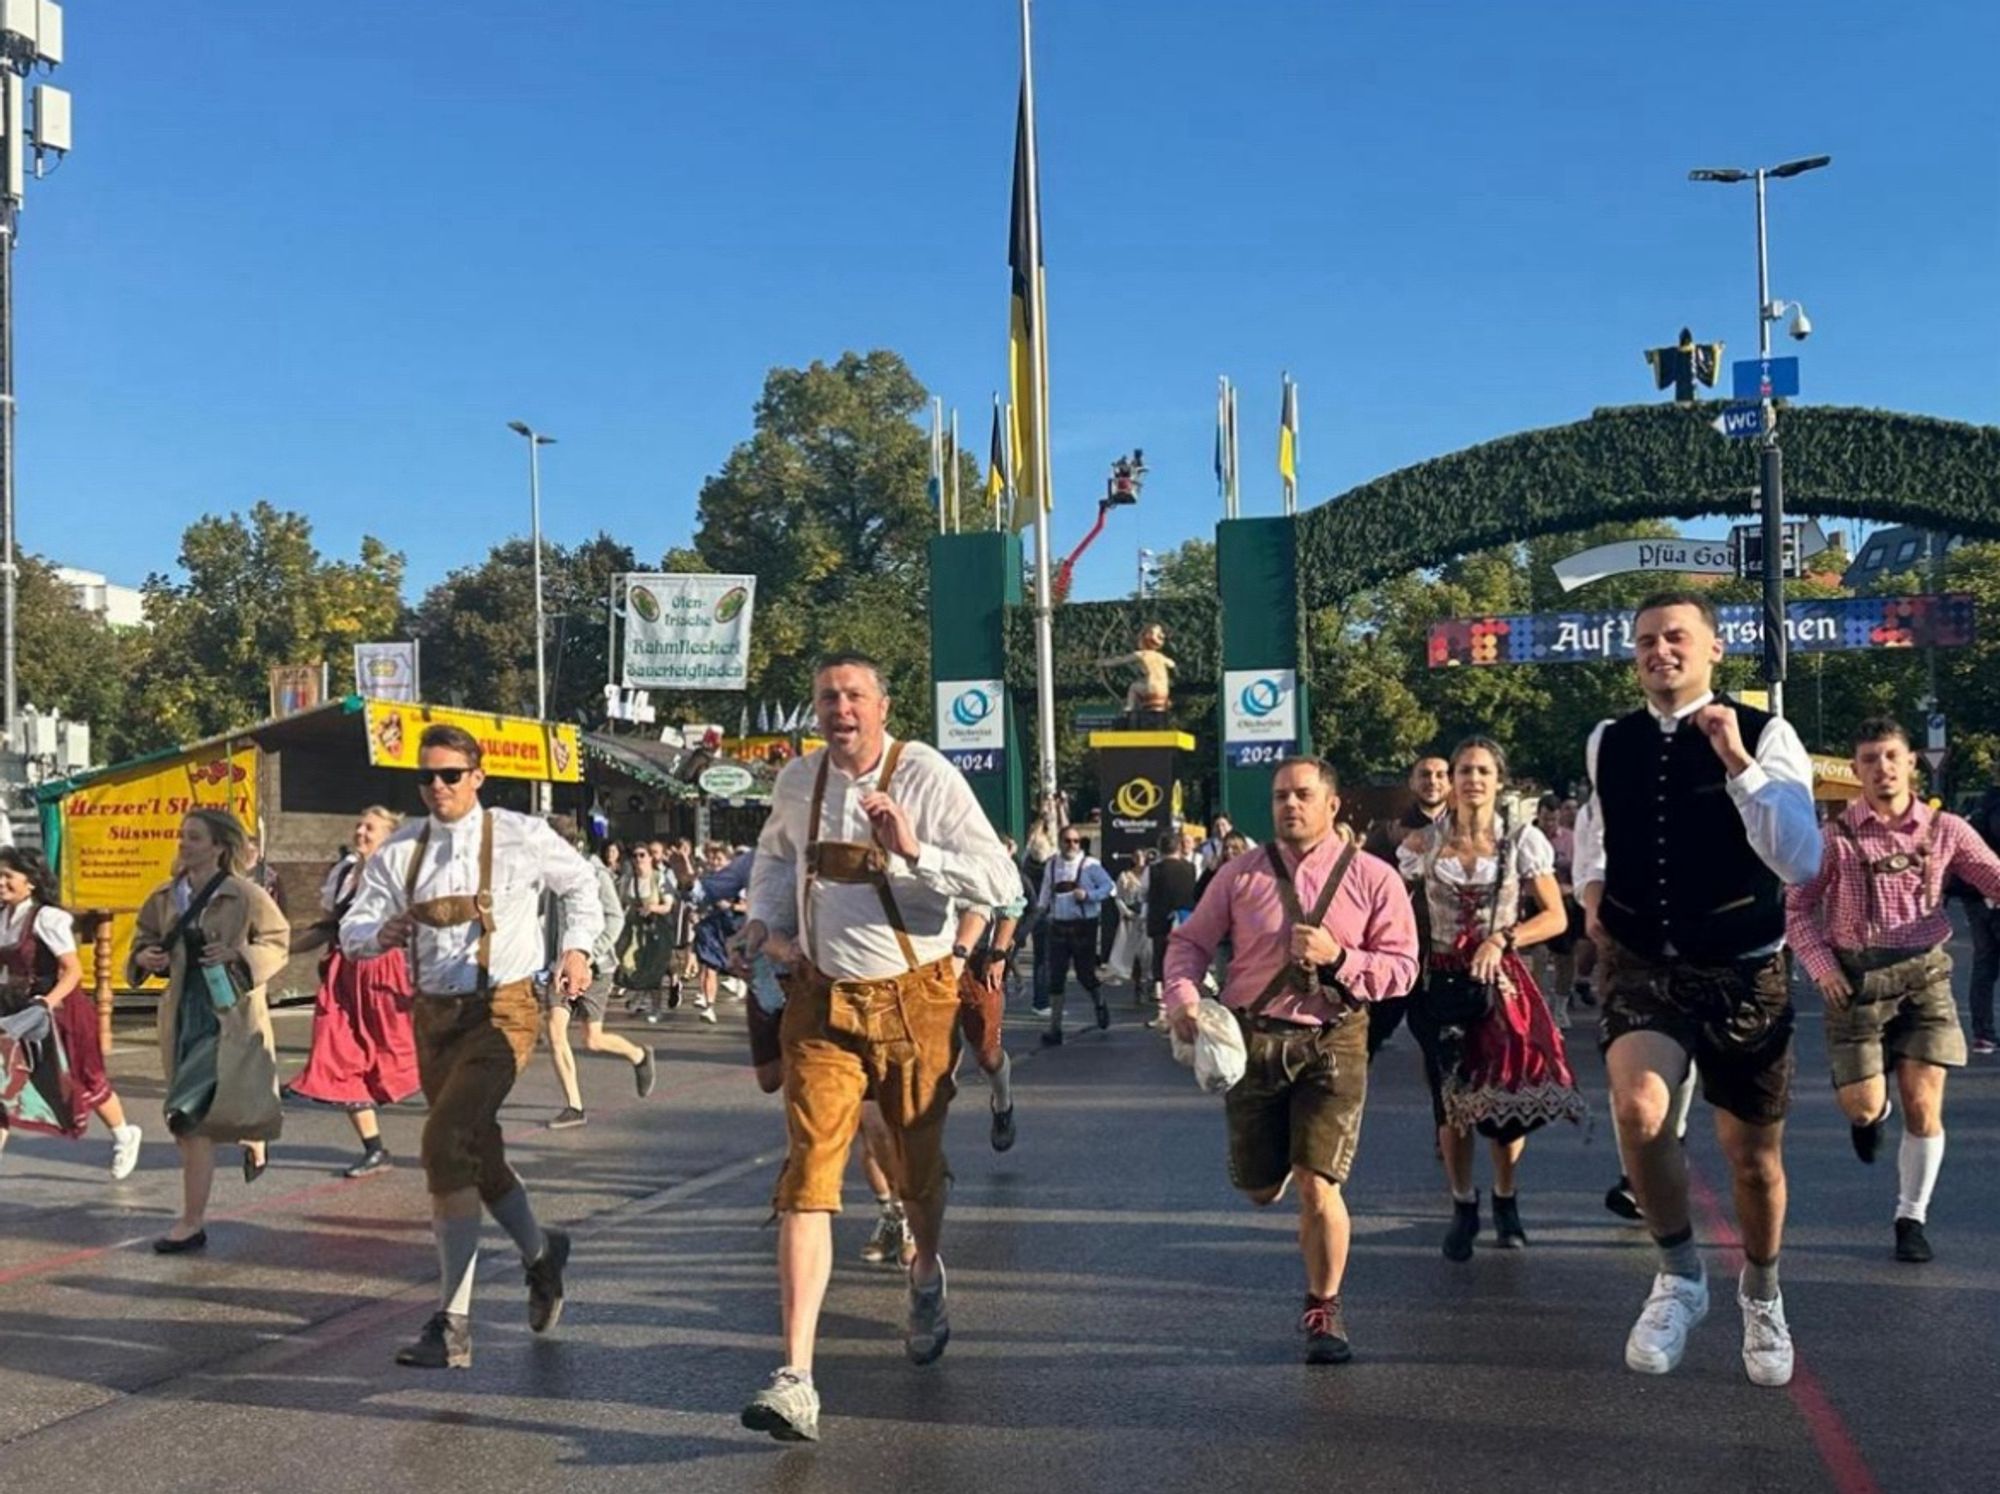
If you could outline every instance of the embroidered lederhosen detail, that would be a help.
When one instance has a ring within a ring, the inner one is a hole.
[[[476,956],[478,976],[475,994],[486,995],[490,989],[490,965],[492,937],[495,926],[491,891],[493,859],[493,813],[484,809],[478,860],[479,883],[476,895],[457,894],[417,901],[414,895],[432,827],[427,819],[416,841],[405,883],[406,911],[413,920],[428,927],[439,929],[476,923],[481,927]],[[422,992],[415,939],[410,946],[410,977],[413,988]]]
[[[876,836],[866,843],[820,840],[819,836],[831,757],[822,755],[809,807],[803,920],[806,956],[819,969],[812,924],[813,886],[819,880],[848,885],[868,884],[874,888],[908,969],[914,972],[920,964],[888,877],[889,853]],[[905,745],[900,739],[889,746],[875,791],[887,794]]]
[[[1936,911],[1941,898],[1931,895],[1930,867],[1943,815],[1934,813],[1922,845],[1913,851],[1898,852],[1870,860],[1863,849],[1855,832],[1843,816],[1834,819],[1836,833],[1848,842],[1862,871],[1865,913],[1864,948],[1872,948],[1883,930],[1880,925],[1876,878],[1900,876],[1914,867],[1919,879],[1917,900],[1919,916],[1928,916]]]

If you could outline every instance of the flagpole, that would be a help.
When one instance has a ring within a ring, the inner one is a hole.
[[[948,475],[951,501],[951,529],[954,534],[962,531],[960,500],[960,487],[959,432],[958,413],[955,406],[950,414],[949,453],[950,459]]]
[[[1240,452],[1238,432],[1238,403],[1237,392],[1232,383],[1227,391],[1228,505],[1228,518],[1240,518]]]
[[[1049,524],[1052,502],[1046,371],[1047,328],[1043,290],[1041,227],[1039,219],[1039,167],[1034,120],[1031,0],[1020,0],[1023,111],[1026,119],[1027,250],[1036,344],[1031,395],[1037,413],[1035,451],[1025,454],[1034,469],[1037,501],[1035,520],[1035,633],[1037,669],[1038,800],[1044,827],[1052,834],[1064,819],[1057,787],[1050,535]]]
[[[941,436],[942,412],[941,399],[933,397],[931,401],[930,456],[927,493],[937,509],[939,535],[948,533],[942,485],[942,461]]]

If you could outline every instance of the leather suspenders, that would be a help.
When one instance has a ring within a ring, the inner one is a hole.
[[[418,923],[437,929],[477,922],[481,928],[476,954],[478,977],[475,994],[485,995],[490,989],[490,966],[492,937],[495,921],[492,909],[493,813],[482,808],[483,819],[478,857],[479,886],[476,895],[455,894],[417,902],[414,894],[431,834],[431,823],[426,821],[416,841],[405,881],[406,912]],[[418,976],[417,945],[413,938],[410,949],[411,983],[419,992],[423,988]]]
[[[915,971],[920,965],[902,913],[896,902],[888,875],[889,854],[875,835],[866,843],[819,840],[819,835],[830,770],[830,757],[822,754],[809,807],[803,918],[807,958],[816,961],[812,926],[813,888],[821,878],[831,883],[852,885],[865,883],[873,887],[908,968]],[[887,793],[906,744],[901,739],[890,743],[876,786],[876,792]]]
[[[1310,915],[1303,909],[1292,876],[1276,843],[1269,843],[1263,848],[1269,859],[1287,920],[1286,937],[1297,926],[1321,926],[1355,859],[1357,847],[1353,841],[1348,841],[1322,888]],[[1255,1017],[1286,991],[1309,993],[1318,987],[1316,972],[1310,976],[1288,958],[1264,989],[1245,1009],[1246,1015]]]

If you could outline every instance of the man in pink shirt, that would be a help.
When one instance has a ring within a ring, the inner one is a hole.
[[[1955,875],[1987,899],[2000,899],[2000,860],[1966,821],[1922,804],[1911,789],[1915,759],[1906,728],[1888,718],[1871,718],[1857,728],[1853,764],[1863,795],[1823,828],[1824,848],[1819,875],[1787,892],[1787,937],[1826,1002],[1825,1030],[1838,1102],[1851,1121],[1853,1145],[1863,1162],[1874,1162],[1892,1108],[1885,1070],[1893,1065],[1904,1110],[1894,1254],[1898,1260],[1922,1264],[1934,1256],[1924,1228],[1945,1145],[1942,1111],[1946,1071],[1967,1063],[1967,1047],[1952,991],[1952,961],[1945,948],[1953,930],[1943,910],[1943,891]]]
[[[1418,938],[1411,903],[1397,871],[1333,832],[1339,801],[1336,771],[1321,758],[1295,758],[1279,764],[1271,788],[1276,842],[1223,864],[1190,918],[1173,931],[1166,954],[1164,1011],[1178,1036],[1192,1042],[1201,981],[1225,938],[1233,949],[1222,999],[1242,1023],[1248,1055],[1246,1074],[1225,1096],[1231,1181],[1258,1207],[1275,1203],[1297,1181],[1307,1292],[1302,1322],[1308,1363],[1341,1363],[1352,1357],[1340,1299],[1351,1228],[1341,1188],[1354,1157],[1367,1085],[1367,1031],[1362,1004],[1405,995],[1418,969]]]

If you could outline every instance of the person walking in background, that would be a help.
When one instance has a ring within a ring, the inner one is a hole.
[[[1159,858],[1148,869],[1145,909],[1145,930],[1150,942],[1151,995],[1157,1007],[1164,1001],[1166,945],[1172,932],[1193,911],[1198,870],[1189,841],[1183,833],[1171,830],[1162,833],[1159,842]],[[1157,1014],[1151,1026],[1164,1026],[1164,1017]]]
[[[82,1138],[94,1112],[113,1136],[111,1178],[123,1181],[136,1168],[143,1139],[142,1127],[130,1122],[109,1077],[101,1047],[98,1008],[81,989],[82,975],[72,915],[61,907],[54,875],[38,851],[0,846],[0,1023],[11,1022],[25,1029],[46,1027],[41,1036],[0,1039],[0,1076],[7,1075],[13,1044],[20,1043],[25,1082],[8,1088],[0,1108],[0,1152],[12,1127]]]
[[[1048,917],[1040,906],[1040,893],[1048,863],[1056,857],[1056,843],[1047,826],[1039,820],[1031,827],[1019,862],[1031,943],[1031,1008],[1037,1015],[1045,1015],[1049,1007],[1048,975],[1052,952]]]
[[[2000,984],[2000,902],[1979,896],[1967,883],[1958,886],[1971,936],[1973,955],[1969,983],[1969,1005],[1972,1029],[1971,1054],[1989,1057],[2000,1050],[2000,1029],[1995,1026],[1995,990]],[[1968,823],[1990,849],[2000,853],[2000,759],[1996,759],[1994,778],[1968,816]]]
[[[389,1167],[391,1160],[380,1134],[377,1107],[405,1102],[420,1092],[410,1003],[413,995],[405,955],[399,948],[366,958],[350,958],[339,946],[339,926],[358,893],[366,863],[401,822],[401,816],[379,805],[363,810],[353,829],[354,851],[334,866],[320,890],[321,918],[293,935],[293,953],[323,947],[308,1063],[287,1088],[288,1094],[345,1110],[363,1148],[362,1157],[343,1171],[345,1176],[358,1177]]]
[[[179,1218],[152,1246],[161,1255],[200,1251],[207,1246],[205,1219],[213,1184],[215,1144],[241,1142],[244,1180],[252,1183],[266,1171],[266,1143],[280,1134],[282,1120],[275,1077],[275,1052],[264,985],[289,959],[290,927],[264,889],[233,871],[249,840],[239,820],[224,809],[196,809],[181,822],[174,876],[150,895],[139,911],[126,976],[134,987],[149,975],[168,978],[157,1015],[167,1122],[182,1156],[183,1204]],[[246,1027],[254,1044],[261,1044],[266,1062],[220,1063],[222,1023]]]
[[[1450,768],[1446,758],[1432,754],[1418,758],[1406,779],[1411,803],[1400,815],[1376,821],[1369,829],[1363,841],[1364,851],[1400,869],[1399,854],[1405,838],[1428,828],[1445,814],[1450,788]],[[1367,1010],[1370,1025],[1368,1055],[1371,1063],[1406,1018],[1410,998],[1404,997],[1372,1003]],[[1426,909],[1419,888],[1409,886],[1421,932]]]
[[[586,1052],[619,1057],[632,1066],[638,1097],[649,1098],[657,1082],[655,1053],[605,1029],[617,941],[624,923],[624,909],[611,871],[598,861],[586,859],[595,881],[602,925],[592,952],[592,981],[584,992],[564,998],[556,992],[554,980],[567,939],[562,925],[563,907],[556,897],[545,894],[542,905],[547,963],[539,987],[546,1009],[551,1060],[564,1095],[565,1105],[548,1124],[548,1129],[567,1129],[585,1124],[587,1120],[569,1030],[574,1020],[582,1023]],[[546,821],[558,836],[582,853],[585,847],[573,818],[555,814]]]
[[[1047,919],[1051,950],[1048,977],[1050,1020],[1041,1040],[1044,1046],[1061,1046],[1068,971],[1072,969],[1093,1003],[1098,1029],[1109,1029],[1110,1015],[1101,993],[1096,947],[1100,908],[1116,892],[1112,880],[1097,859],[1088,854],[1081,831],[1072,826],[1063,828],[1058,854],[1046,864],[1036,905]]]

